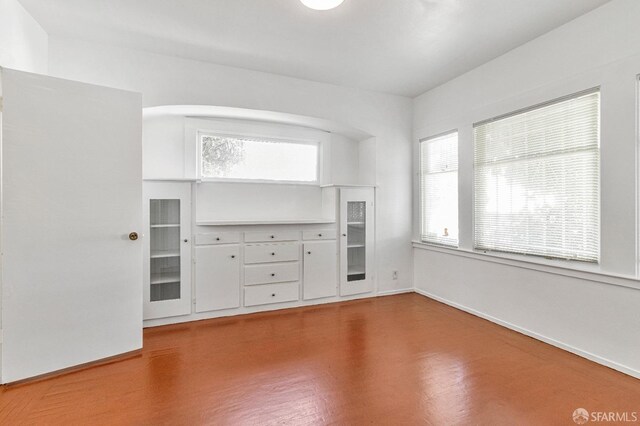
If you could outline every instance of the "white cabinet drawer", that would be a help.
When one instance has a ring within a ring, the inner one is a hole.
[[[299,298],[299,282],[291,282],[293,283],[269,284],[249,287],[245,287],[245,306],[251,306],[275,303],[293,301],[297,301]]]
[[[246,264],[290,261],[295,261],[299,260],[299,243],[293,243],[291,244],[271,244],[245,245],[244,260]]]
[[[195,239],[196,245],[203,245],[226,244],[232,244],[240,242],[240,232],[216,232],[214,233],[196,234]]]
[[[250,285],[272,283],[298,281],[299,279],[299,262],[294,262],[292,263],[279,263],[259,265],[251,265],[245,266],[245,285]]]
[[[337,234],[335,229],[326,229],[328,230],[305,231],[303,231],[303,240],[329,240],[336,239]]]
[[[297,241],[300,237],[300,231],[265,231],[263,232],[245,232],[245,242],[258,242],[281,241]]]

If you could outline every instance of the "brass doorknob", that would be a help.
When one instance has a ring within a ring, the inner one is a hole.
[[[129,239],[133,241],[137,240],[138,238],[138,233],[136,232],[131,232],[129,235]]]

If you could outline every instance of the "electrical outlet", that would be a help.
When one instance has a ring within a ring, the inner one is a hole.
[[[398,278],[398,271],[393,271],[392,274],[392,278],[393,280],[397,280]]]

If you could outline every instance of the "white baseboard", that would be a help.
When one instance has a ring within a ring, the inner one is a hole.
[[[640,371],[634,369],[611,360],[580,349],[548,337],[544,336],[532,331],[468,307],[432,294],[420,289],[415,288],[413,291],[424,296],[453,307],[502,326],[530,337],[559,348],[594,362],[600,364],[636,378],[640,379]]]
[[[412,293],[416,291],[412,288],[407,288],[403,289],[399,289],[383,291],[379,291],[376,296],[387,296],[406,293]]]

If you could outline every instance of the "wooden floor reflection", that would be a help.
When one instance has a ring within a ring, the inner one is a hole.
[[[409,294],[177,325],[145,330],[142,355],[126,360],[23,385],[3,387],[0,391],[0,424],[98,424],[261,425],[276,424],[403,425],[421,424],[445,425],[460,424],[509,425],[572,424],[572,412],[581,406],[589,411],[640,412],[640,381],[416,294]]]

